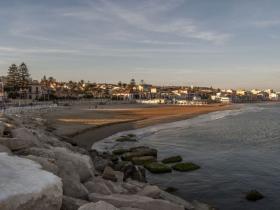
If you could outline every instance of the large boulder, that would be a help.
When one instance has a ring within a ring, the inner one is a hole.
[[[129,192],[123,187],[123,183],[117,182],[113,182],[109,180],[105,180],[105,182],[107,186],[112,193],[113,194],[126,194]]]
[[[105,179],[110,180],[115,182],[119,181],[117,182],[122,182],[124,178],[124,174],[122,172],[118,171],[114,171],[111,167],[107,166],[104,170],[102,177]]]
[[[93,193],[89,195],[89,199],[94,202],[103,201],[107,202],[119,208],[124,207],[128,207],[137,208],[145,210],[152,210],[156,209],[165,210],[171,210],[169,209],[176,210],[184,210],[184,207],[181,205],[177,205],[164,200],[157,199],[153,199],[145,196],[135,195],[128,195],[118,194],[108,195],[104,195]]]
[[[2,144],[9,148],[10,150],[15,151],[25,149],[33,146],[37,146],[37,147],[41,146],[41,144],[37,137],[33,134],[31,130],[24,128],[16,128],[12,130],[11,131],[11,137],[3,136],[5,137],[0,137],[0,144]]]
[[[28,148],[29,147],[33,146],[32,141],[31,143],[28,139],[24,140],[16,138],[0,137],[0,144],[1,144],[8,148],[12,151],[15,151]]]
[[[58,168],[56,164],[55,165],[55,161],[56,160],[47,158],[36,156],[30,155],[23,157],[31,160],[32,160],[38,163],[42,166],[43,169],[56,175],[58,175]]]
[[[58,174],[62,178],[64,195],[72,197],[87,200],[88,192],[86,188],[82,183],[93,178],[93,171],[94,173],[93,165],[89,156],[79,154],[71,151],[65,148],[54,148],[54,152],[56,157],[56,163],[59,170]]]
[[[5,146],[0,144],[0,152],[4,152],[10,154],[12,153],[10,149],[9,148]]]
[[[92,180],[85,183],[84,184],[84,185],[87,189],[89,193],[98,193],[106,195],[108,195],[112,194],[111,190],[110,189],[106,184],[106,181],[100,177],[97,177]]]
[[[201,203],[197,201],[193,201],[192,204],[194,206],[194,210],[218,210],[218,209],[214,207],[204,203]]]
[[[123,183],[122,186],[124,188],[128,191],[128,193],[132,194],[136,194],[142,190],[143,190],[143,188],[147,185],[141,185],[137,184],[140,182],[131,181],[133,180],[128,180],[128,181]]]
[[[0,136],[3,136],[4,134],[4,133],[6,126],[4,122],[0,121]]]
[[[40,165],[30,160],[14,156],[10,156],[5,153],[0,153],[0,189],[0,210],[29,210],[33,209],[48,210],[58,210],[61,208],[62,198],[62,184],[60,178],[46,171],[42,170]]]
[[[192,204],[188,202],[181,198],[171,194],[164,191],[160,191],[160,198],[161,198],[165,200],[169,201],[175,204],[185,206],[183,207],[187,210],[192,210],[196,209]]]
[[[26,128],[22,127],[18,128],[16,128],[12,130],[11,131],[13,137],[21,141],[25,141],[30,146],[37,146],[37,147],[41,146],[41,144],[39,140],[34,133],[30,130]]]
[[[63,196],[62,205],[61,210],[75,210],[80,209],[78,208],[90,202],[83,200],[71,197],[65,196]]]
[[[98,201],[100,202],[93,203],[89,203],[82,206],[77,210],[119,210],[119,209],[108,203],[103,201]]]
[[[51,149],[45,148],[44,148],[33,147],[29,148],[16,152],[17,155],[25,156],[30,155],[41,157],[49,159],[55,159],[55,155],[54,151],[50,148]]]
[[[161,190],[159,187],[151,185],[148,185],[146,186],[141,190],[138,192],[138,195],[140,195],[149,197],[153,198],[158,199],[160,198]]]
[[[84,182],[88,180],[93,177],[94,171],[94,169],[93,164],[90,157],[86,155],[82,155],[78,153],[75,153],[70,150],[69,150],[65,148],[57,147],[53,149],[53,150],[55,154],[57,162],[57,164],[60,170],[62,171],[66,168],[63,166],[70,165],[73,169],[72,174],[74,172],[78,174],[81,182]]]

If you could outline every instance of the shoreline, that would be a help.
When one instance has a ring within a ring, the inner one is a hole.
[[[234,105],[219,105],[221,106],[216,106],[211,109],[201,110],[194,113],[190,113],[178,115],[163,116],[154,118],[145,118],[139,119],[123,122],[116,122],[108,124],[84,129],[77,132],[66,137],[72,142],[69,142],[73,144],[83,148],[87,150],[90,150],[93,144],[104,139],[120,132],[138,129],[150,126],[174,122],[189,119],[213,112],[219,111],[230,110],[238,107]]]

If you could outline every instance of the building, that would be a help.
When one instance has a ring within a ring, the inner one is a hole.
[[[4,94],[5,96],[4,89],[4,83],[2,82],[0,82],[0,102],[3,102],[4,100]]]
[[[155,87],[151,87],[151,92],[152,94],[156,94],[157,92],[157,88]]]
[[[261,91],[256,89],[252,89],[254,90],[251,90],[251,93],[255,95],[259,95],[257,94],[261,93]]]
[[[220,97],[219,100],[221,103],[231,103],[232,101],[230,97]]]
[[[269,95],[269,99],[274,101],[279,100],[279,94],[275,93],[270,93]]]
[[[246,94],[246,90],[238,90],[237,89],[236,94],[240,96],[245,96]]]
[[[27,94],[27,98],[30,99],[34,100],[38,100],[42,98],[42,87],[38,81],[37,80],[33,80],[35,81],[32,81],[28,88]]]

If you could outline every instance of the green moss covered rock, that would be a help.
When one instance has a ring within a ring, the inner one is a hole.
[[[114,155],[112,155],[111,160],[113,163],[117,163],[119,160],[118,156]]]
[[[172,156],[167,158],[166,158],[162,160],[162,163],[166,164],[180,162],[182,161],[182,157],[180,156]]]
[[[193,171],[201,168],[199,167],[201,166],[199,166],[195,164],[190,162],[186,162],[184,163],[178,163],[172,166],[172,169],[178,171],[184,172]]]
[[[252,190],[246,193],[246,199],[249,201],[257,201],[263,199],[264,197],[261,193],[256,190]]]
[[[120,148],[122,149],[117,149],[112,151],[113,154],[116,155],[121,155],[129,151],[128,149],[124,149]]]
[[[132,160],[133,164],[138,165],[142,165],[147,164],[153,162],[157,161],[155,160],[157,159],[153,156],[144,156],[140,157],[133,157]]]
[[[134,137],[126,136],[121,136],[115,140],[118,142],[133,142],[137,141],[135,137],[134,135]]]
[[[152,173],[169,173],[173,170],[170,167],[162,163],[154,162],[146,164],[143,166]]]
[[[122,160],[127,161],[132,161],[132,158],[137,157],[150,156],[154,156],[156,159],[157,155],[157,151],[158,150],[147,147],[137,147],[130,149],[130,152],[124,153],[122,156]]]

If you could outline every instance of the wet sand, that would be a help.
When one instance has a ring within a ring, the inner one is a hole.
[[[92,144],[97,141],[122,131],[135,129],[162,123],[172,122],[186,119],[210,112],[234,108],[230,105],[226,105],[216,104],[200,106],[188,106],[166,105],[153,105],[131,104],[120,104],[116,105],[104,105],[100,106],[96,109],[88,105],[76,105],[68,107],[64,107],[61,109],[43,115],[43,118],[46,119],[46,127],[58,136],[62,137],[66,140],[77,145],[90,150]]]

